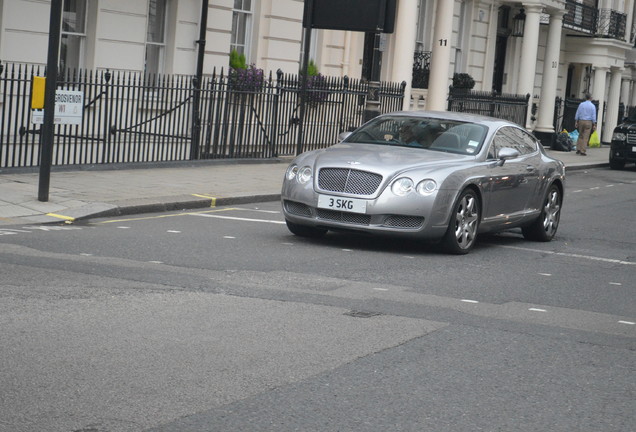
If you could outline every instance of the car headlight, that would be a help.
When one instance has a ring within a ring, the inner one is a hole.
[[[619,132],[614,132],[612,138],[612,140],[621,141],[625,141],[627,137],[626,134],[627,133]]]
[[[294,179],[298,173],[299,167],[296,165],[290,165],[287,170],[286,175],[287,180],[291,180],[290,181]]]
[[[311,180],[312,176],[312,171],[311,167],[307,166],[306,166],[299,169],[297,175],[296,174],[297,180],[300,184],[305,184]]]
[[[391,187],[393,193],[399,196],[404,196],[411,192],[414,187],[414,182],[409,178],[403,177],[394,181]]]
[[[422,195],[429,195],[433,193],[437,188],[437,184],[434,180],[430,179],[426,179],[420,182],[419,182],[416,188],[417,192]]]

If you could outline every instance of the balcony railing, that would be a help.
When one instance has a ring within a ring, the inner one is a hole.
[[[627,15],[618,11],[610,9],[598,9],[597,7],[577,2],[576,0],[566,0],[566,14],[563,19],[563,27],[594,37],[608,38],[620,40],[625,40],[627,30],[626,25],[627,19]]]
[[[566,28],[590,35],[594,35],[596,32],[598,16],[598,9],[594,6],[589,6],[578,2],[574,0],[566,0],[566,13],[563,19],[563,26]]]
[[[621,40],[625,40],[627,15],[611,9],[600,9],[598,17],[598,25],[596,33],[597,36]]]

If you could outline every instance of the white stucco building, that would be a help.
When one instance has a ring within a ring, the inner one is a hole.
[[[448,86],[454,72],[469,73],[475,80],[477,90],[531,95],[527,126],[539,133],[552,133],[556,97],[580,97],[588,90],[600,102],[599,119],[604,119],[603,141],[608,143],[613,126],[617,123],[619,102],[636,107],[636,53],[633,42],[634,0],[397,0],[396,32],[381,37],[382,80],[407,81],[407,92],[414,97],[405,103],[405,108],[444,109]],[[199,29],[204,0],[64,0],[61,51],[62,66],[98,70],[124,70],[194,75],[196,69]],[[297,73],[303,46],[303,0],[208,0],[204,73],[211,74],[214,69],[227,68],[229,51],[236,49],[246,55],[247,61],[267,71]],[[46,64],[50,0],[0,0],[0,61],[8,63]],[[363,71],[365,33],[314,29],[310,54],[323,75],[360,77]],[[430,53],[430,75],[428,89],[410,89],[415,52]]]

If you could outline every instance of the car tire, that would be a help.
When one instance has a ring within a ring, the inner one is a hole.
[[[541,212],[538,218],[532,224],[522,228],[523,237],[529,240],[547,242],[551,241],[557,231],[560,219],[562,199],[562,194],[560,188],[553,183],[549,188],[543,203]]]
[[[442,240],[442,247],[448,253],[457,255],[461,255],[469,253],[475,243],[479,227],[481,213],[479,197],[475,191],[471,189],[467,189],[462,192],[453,208],[448,228]]]
[[[613,157],[613,153],[611,149],[610,148],[609,160],[609,164],[611,169],[615,170],[619,170],[623,169],[625,165],[625,161],[623,160],[616,159]]]
[[[318,238],[323,236],[327,233],[326,229],[307,226],[297,224],[286,220],[286,224],[289,231],[295,235],[302,237],[314,238]]]

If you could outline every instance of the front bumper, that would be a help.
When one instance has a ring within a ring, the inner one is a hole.
[[[614,160],[628,162],[636,162],[636,143],[631,143],[628,141],[622,141],[612,140],[610,150],[611,154],[610,157]]]
[[[291,222],[301,225],[324,228],[335,231],[353,231],[374,234],[385,234],[404,237],[428,239],[437,239],[443,236],[448,226],[444,216],[445,211],[436,210],[435,204],[440,195],[439,191],[429,196],[421,196],[414,194],[408,197],[398,197],[387,191],[375,199],[368,199],[366,213],[355,213],[321,208],[317,207],[319,193],[313,192],[306,191],[302,194],[282,194],[282,207],[285,218]]]

